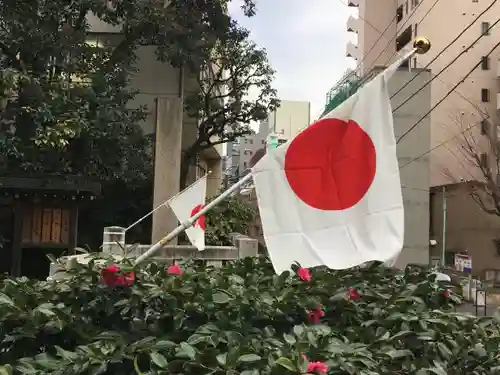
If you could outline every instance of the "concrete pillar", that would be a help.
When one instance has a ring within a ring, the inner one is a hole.
[[[154,170],[154,188],[153,207],[156,207],[179,192],[182,136],[183,106],[181,98],[157,98],[156,103],[155,161]],[[165,236],[177,226],[178,222],[175,216],[169,207],[158,209],[153,215],[152,228],[152,243],[155,243]],[[171,243],[176,244],[176,239]]]
[[[222,160],[220,159],[218,160],[212,160],[208,161],[207,166],[211,173],[208,177],[207,182],[207,197],[209,198],[217,195],[220,193],[222,181]]]

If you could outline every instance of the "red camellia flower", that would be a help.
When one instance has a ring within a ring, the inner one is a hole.
[[[448,289],[446,289],[443,293],[444,297],[450,297],[451,293],[452,292]]]
[[[309,322],[313,324],[317,324],[320,323],[321,318],[325,315],[325,313],[322,308],[324,306],[320,305],[313,310],[308,312],[308,318]]]
[[[132,285],[135,281],[135,272],[127,272],[120,274],[120,267],[116,265],[110,265],[105,267],[101,271],[101,278],[104,284],[108,286],[128,286]]]
[[[311,281],[312,277],[310,270],[306,268],[301,267],[297,270],[297,274],[301,280],[306,281]]]
[[[357,290],[354,288],[350,287],[348,290],[348,296],[350,300],[359,300],[361,297]]]
[[[181,269],[179,265],[175,264],[171,265],[167,268],[167,273],[171,275],[181,275],[184,273],[182,269]]]
[[[328,371],[328,366],[323,362],[318,362],[309,362],[307,369],[308,374],[309,373],[326,374]]]

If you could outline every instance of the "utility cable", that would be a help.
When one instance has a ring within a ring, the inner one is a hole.
[[[474,71],[474,70],[480,66],[482,62],[480,60],[471,70],[446,93],[444,97],[439,100],[427,113],[414,124],[398,139],[396,143],[398,143],[407,135],[421,123],[429,114],[447,98],[452,94],[454,90],[468,78]],[[500,41],[491,49],[485,57],[489,57],[500,45]],[[430,83],[432,81],[429,81],[417,91],[417,93]],[[406,99],[402,104],[403,106],[410,99]],[[445,69],[452,65],[450,64],[444,68]],[[496,23],[500,21],[499,19]],[[402,106],[400,105],[398,108]],[[393,112],[394,113],[395,109]]]
[[[406,100],[393,110],[393,113],[406,104],[410,100],[414,97],[423,89],[431,83],[440,75],[447,69],[452,65],[471,48],[483,38],[486,34],[482,34],[465,49],[459,54],[449,63],[436,74],[418,90],[409,97]],[[490,29],[500,22],[499,18],[490,28]],[[482,62],[480,61],[476,66],[477,68]],[[395,96],[391,96],[391,100],[392,98]]]
[[[390,22],[385,28],[383,32],[382,32],[376,27],[365,19],[360,15],[358,15],[358,18],[367,24],[380,33],[379,37],[368,51],[364,55],[361,60],[354,69],[355,73],[359,69],[371,51],[376,47],[378,42],[384,37],[384,35],[397,17],[397,12],[394,18]],[[419,7],[426,0],[422,0],[412,11],[405,22],[401,26],[396,32],[396,36],[411,18],[416,11]],[[348,77],[344,77],[346,78],[340,80],[331,90],[336,90],[346,81]],[[377,57],[378,58],[389,46],[396,37],[393,37]],[[343,0],[339,0],[343,5],[348,6]],[[437,0],[437,2],[441,0]]]
[[[460,37],[464,35],[464,33],[468,31],[483,15],[493,7],[498,0],[495,0],[482,12],[462,31],[443,49],[428,63],[426,65],[423,69],[428,69],[430,65],[436,61],[447,49],[457,42]],[[398,94],[419,76],[423,72],[421,71],[415,75],[392,95],[391,99],[395,97]],[[467,51],[466,48],[459,56]],[[483,35],[482,35],[475,41],[477,42]],[[488,29],[489,31],[495,24]]]
[[[463,99],[475,108],[479,112],[483,112],[476,103],[475,103],[470,99],[465,96],[461,93],[457,91],[456,93]],[[421,24],[424,20],[430,13],[437,4],[439,0],[437,0],[431,7],[417,24],[417,25]],[[370,25],[383,36],[383,33],[373,25],[365,19],[360,16],[359,18]],[[437,74],[433,79],[437,79],[449,88],[450,84],[441,79]],[[435,59],[429,63],[426,67],[422,67],[427,70],[431,63],[435,61],[439,56],[450,46],[447,46],[441,53],[437,55]],[[493,2],[480,16],[486,12],[486,11],[492,7],[497,0],[494,0]],[[411,17],[413,13],[412,13],[407,20],[398,31],[400,31],[408,21]],[[385,65],[398,53],[396,51],[388,60]],[[395,38],[393,38],[386,47],[387,48],[392,42]],[[409,84],[409,82],[402,87],[398,92],[402,90],[405,86]],[[422,2],[417,5],[415,9],[422,4]],[[393,95],[392,94],[391,99],[397,94],[397,93]],[[410,82],[417,77],[414,76]],[[421,70],[417,75],[422,73]],[[461,36],[459,35],[456,39],[457,39]],[[467,30],[467,29],[463,31],[465,32]],[[464,33],[462,31],[461,35]],[[478,17],[475,21],[477,21]],[[454,43],[452,42],[450,45]],[[384,52],[383,50],[381,54]]]
[[[400,28],[386,46],[379,54],[374,60],[375,61],[384,53],[391,44],[393,42],[397,39],[399,31],[401,31],[406,24],[411,18],[412,16],[421,4],[423,4],[422,0],[417,6]],[[423,16],[416,24],[419,25],[429,16],[431,12],[437,5],[440,1],[441,0],[436,0]],[[395,51],[387,61],[382,65],[387,65],[389,61],[393,60],[391,59],[400,51]]]

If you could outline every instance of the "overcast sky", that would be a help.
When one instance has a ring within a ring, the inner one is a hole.
[[[344,0],[257,0],[258,11],[256,16],[249,18],[244,17],[239,6],[239,0],[232,0],[229,11],[244,26],[251,30],[253,40],[258,44],[266,48],[271,65],[276,71],[276,78],[274,84],[281,100],[303,100],[311,102],[311,115],[314,120],[325,104],[325,93],[341,78],[347,68],[355,66],[354,62],[345,56],[345,46],[350,37],[346,30],[346,21],[352,9],[343,4]]]

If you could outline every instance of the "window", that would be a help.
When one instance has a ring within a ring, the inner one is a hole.
[[[261,140],[261,144],[264,145],[265,145],[265,140]]]
[[[253,139],[250,139],[249,142],[251,144],[253,144]]]
[[[487,56],[483,56],[481,59],[481,69],[484,70],[488,70],[490,69],[489,65],[489,57]]]
[[[480,1],[478,0],[472,0],[473,3],[477,3]]]
[[[414,27],[414,36],[417,37],[418,29],[418,24],[415,24]]]
[[[417,68],[417,58],[415,58],[417,57],[413,58],[413,62],[412,66],[413,68]]]
[[[482,35],[490,35],[490,23],[488,22],[482,22],[481,26],[482,28]]]
[[[480,156],[480,166],[484,168],[487,168],[488,166],[488,157],[487,153],[481,153]]]
[[[409,8],[408,0],[406,0],[405,5],[405,14],[408,14]]]
[[[403,7],[402,5],[398,7],[396,13],[397,18],[397,22],[400,22],[403,18]]]
[[[489,122],[485,119],[484,118],[481,122],[481,134],[484,135],[488,134],[489,130]]]
[[[243,162],[243,168],[246,169],[247,167],[247,162]]]
[[[399,51],[412,41],[412,26],[410,25],[397,37],[396,42],[396,50]]]
[[[481,91],[481,101],[484,102],[489,102],[490,98],[489,91],[490,90],[486,88],[482,88]]]

